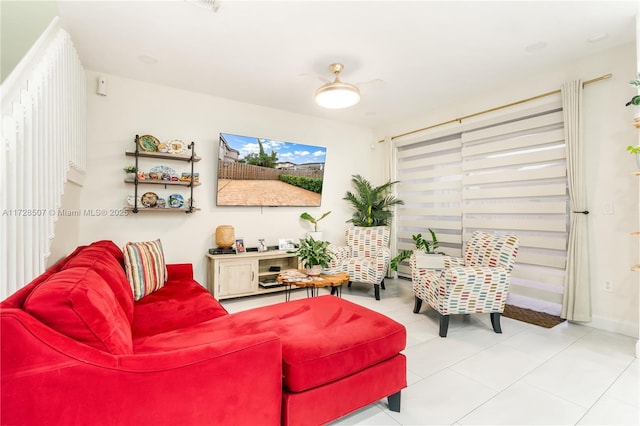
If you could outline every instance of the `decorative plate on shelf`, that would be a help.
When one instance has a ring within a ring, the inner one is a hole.
[[[157,194],[153,192],[145,192],[141,197],[141,204],[146,207],[155,207],[157,206],[158,198],[159,198]]]
[[[163,176],[161,177],[163,178],[169,176],[174,177],[172,176],[177,176],[177,174],[175,170],[167,166],[163,165],[158,165],[160,166],[155,166],[150,169],[150,172],[157,173]]]
[[[173,154],[182,154],[187,151],[187,146],[183,141],[176,139],[169,141],[166,144],[168,148],[168,153]]]
[[[180,208],[184,206],[184,197],[180,194],[175,193],[177,194],[173,194],[169,195],[168,200],[168,206],[172,208]]]
[[[151,135],[144,135],[139,137],[138,142],[139,147],[144,151],[151,152],[157,152],[159,148],[157,148],[160,143],[158,139]]]

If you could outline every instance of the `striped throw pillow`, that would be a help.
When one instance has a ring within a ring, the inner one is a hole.
[[[149,294],[163,287],[165,283],[167,274],[161,241],[157,240],[148,242],[130,242],[126,244],[123,251],[124,255],[125,268],[128,280],[132,288],[133,294],[136,301]]]

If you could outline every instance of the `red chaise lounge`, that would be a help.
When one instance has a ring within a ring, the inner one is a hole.
[[[400,410],[400,392],[406,385],[406,360],[400,352],[406,345],[406,332],[402,325],[382,315],[331,295],[271,305],[230,315],[192,276],[191,264],[167,265],[168,279],[163,287],[135,302],[124,271],[122,251],[111,241],[100,241],[78,249],[0,304],[1,372],[0,423],[6,425],[86,424],[97,425],[214,425],[313,425],[326,423],[388,396],[390,410]]]

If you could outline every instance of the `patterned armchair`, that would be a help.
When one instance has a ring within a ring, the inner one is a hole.
[[[496,333],[501,333],[500,315],[504,310],[510,283],[510,274],[513,268],[519,247],[519,239],[515,236],[499,236],[476,231],[467,243],[463,259],[446,256],[444,269],[424,269],[416,267],[416,257],[411,255],[410,262],[415,300],[414,313],[418,313],[424,300],[440,314],[440,336],[446,338],[450,314],[490,313],[492,326]]]
[[[329,249],[335,258],[329,266],[329,270],[346,272],[350,275],[349,287],[352,282],[360,282],[374,285],[375,298],[380,301],[380,287],[384,288],[384,278],[390,262],[391,256],[389,247],[390,235],[390,228],[385,226],[367,227],[351,227],[346,230],[346,246],[329,245]]]

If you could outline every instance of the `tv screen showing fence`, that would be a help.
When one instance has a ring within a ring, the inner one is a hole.
[[[264,138],[244,136],[220,132],[219,145],[217,189],[216,205],[221,206],[320,206],[326,157],[326,148]]]

